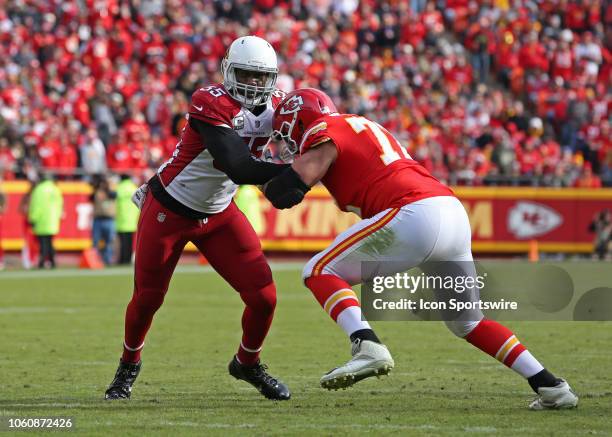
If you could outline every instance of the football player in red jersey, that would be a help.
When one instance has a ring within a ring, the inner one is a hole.
[[[476,277],[471,250],[471,231],[468,217],[462,205],[449,188],[441,183],[410,157],[397,140],[379,124],[358,115],[338,114],[332,100],[323,92],[313,89],[299,89],[288,94],[275,110],[273,138],[281,141],[288,152],[298,155],[292,165],[264,186],[266,197],[278,208],[288,208],[300,202],[311,186],[321,180],[341,209],[359,214],[364,219],[338,236],[328,248],[314,256],[303,269],[303,279],[322,307],[346,333],[352,342],[352,359],[321,377],[321,386],[330,389],[345,388],[364,378],[389,372],[394,365],[393,358],[363,317],[358,298],[350,286],[381,276],[392,275],[419,266],[426,274],[451,275],[466,277]],[[445,323],[451,331],[525,377],[538,396],[529,406],[533,409],[576,407],[578,399],[564,380],[557,378],[542,366],[505,326],[487,318],[477,309],[444,317]],[[472,288],[460,294],[444,291],[436,296],[439,300],[460,297],[473,303],[478,297],[478,291]]]
[[[273,110],[285,94],[274,88],[278,71],[276,53],[268,42],[255,36],[237,38],[230,46],[222,63],[223,82],[199,89],[193,93],[186,126],[172,156],[134,197],[141,208],[135,251],[135,283],[133,295],[126,310],[123,354],[114,379],[105,393],[106,400],[128,398],[141,367],[141,351],[155,313],[162,304],[172,275],[185,245],[191,241],[206,258],[214,269],[238,292],[245,305],[242,320],[243,335],[238,350],[229,365],[230,375],[253,384],[266,398],[281,400],[290,399],[290,392],[286,385],[269,375],[259,360],[259,354],[273,318],[276,301],[276,292],[269,266],[262,252],[260,242],[251,225],[232,200],[238,184],[263,184],[283,171],[286,165],[269,163],[258,159],[271,134]]]

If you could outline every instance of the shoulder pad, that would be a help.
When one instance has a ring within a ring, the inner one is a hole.
[[[302,139],[299,149],[301,154],[326,142],[332,140],[329,134],[328,129],[328,122],[325,120],[321,120],[310,127],[305,133]]]
[[[189,109],[189,116],[217,126],[223,126],[232,128],[232,119],[241,109],[240,104],[230,97],[222,84],[216,84],[206,87],[200,88],[193,93]]]

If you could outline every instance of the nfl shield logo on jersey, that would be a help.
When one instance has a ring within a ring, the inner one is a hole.
[[[164,222],[166,218],[166,214],[162,212],[160,212],[157,216],[157,218],[158,222],[162,223]]]

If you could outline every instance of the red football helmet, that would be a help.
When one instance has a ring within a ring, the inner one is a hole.
[[[323,92],[313,88],[301,88],[293,91],[287,94],[285,98],[279,103],[274,113],[272,138],[276,141],[283,143],[280,154],[283,161],[288,162],[291,157],[299,152],[299,148],[304,134],[310,125],[318,119],[326,115],[339,112],[330,97]]]

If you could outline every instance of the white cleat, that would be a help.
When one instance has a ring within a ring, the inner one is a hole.
[[[329,390],[345,389],[366,378],[374,376],[387,375],[394,366],[394,361],[389,352],[386,346],[368,340],[362,341],[358,339],[352,343],[351,351],[353,358],[344,365],[334,369],[323,376],[320,381],[321,386]]]
[[[565,380],[561,380],[555,387],[540,387],[538,390],[539,396],[529,404],[529,408],[532,410],[559,409],[569,409],[577,407],[578,403],[578,398],[569,385]]]

